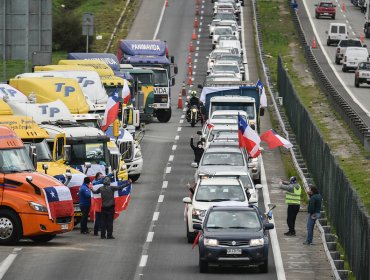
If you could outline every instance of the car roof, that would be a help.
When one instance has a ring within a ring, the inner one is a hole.
[[[212,210],[221,211],[235,210],[246,211],[252,211],[258,213],[258,209],[257,209],[253,206],[247,206],[245,203],[236,201],[223,201],[225,202],[221,202],[215,203],[210,206],[208,211]]]
[[[216,60],[214,64],[214,66],[219,65],[225,65],[229,66],[227,65],[239,66],[238,62],[234,60],[221,60],[223,61]]]
[[[224,186],[231,185],[241,185],[240,182],[237,178],[223,177],[210,177],[204,178],[204,177],[199,179],[199,184],[202,185],[214,185],[218,186],[219,185],[226,185]]]
[[[239,110],[217,110],[212,113],[211,118],[214,116],[219,115],[236,115],[240,114],[243,115],[247,115],[245,111]]]
[[[231,147],[229,146],[227,147],[212,146],[208,148],[204,153],[242,153],[242,152],[239,147]]]

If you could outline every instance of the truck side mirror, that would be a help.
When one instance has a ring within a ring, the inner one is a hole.
[[[85,173],[86,175],[88,171],[91,167],[91,163],[89,162],[85,162],[84,166],[85,168]]]
[[[178,67],[177,64],[174,68],[174,74],[178,74]]]
[[[36,170],[37,168],[37,159],[36,146],[32,145],[31,145],[29,149],[29,155],[33,165]]]
[[[170,59],[172,64],[175,63],[175,59],[174,56],[171,56]]]
[[[70,162],[71,158],[71,146],[69,145],[64,145],[64,153],[63,157],[65,161],[66,162]]]
[[[199,84],[196,86],[200,89],[203,89],[203,85]]]
[[[264,116],[265,108],[260,108],[260,116]]]
[[[172,78],[172,79],[171,83],[173,87],[175,84],[175,78]]]
[[[119,153],[110,152],[109,154],[109,158],[110,164],[112,171],[118,171],[119,164],[120,158],[120,157]]]
[[[132,125],[135,127],[139,127],[140,125],[140,111],[138,110],[133,110],[133,114]]]
[[[42,169],[44,170],[45,174],[47,174],[48,166],[48,164],[42,164]]]

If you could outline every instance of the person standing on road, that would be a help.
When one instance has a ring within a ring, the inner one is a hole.
[[[94,213],[95,218],[94,223],[94,235],[98,237],[98,233],[101,229],[101,208],[98,212],[97,209]],[[100,187],[96,186],[99,185],[103,183],[104,176],[103,176],[102,172],[97,172],[95,176],[95,178],[92,183],[93,187],[95,190]]]
[[[308,208],[307,223],[307,238],[305,242],[302,244],[307,245],[313,245],[313,233],[314,227],[316,220],[320,218],[321,214],[321,208],[322,198],[317,188],[315,187],[311,187],[311,189],[309,193],[308,193],[310,197]]]
[[[194,162],[198,164],[196,165],[199,165],[200,160],[204,152],[203,143],[200,141],[198,141],[197,146],[194,146],[193,141],[193,136],[191,136],[190,143],[191,148],[193,149],[195,158],[194,157]]]
[[[100,193],[102,202],[101,217],[101,239],[115,239],[112,234],[113,234],[113,222],[115,210],[114,192],[120,190],[124,188],[132,183],[131,179],[128,180],[127,184],[120,186],[111,186],[111,181],[110,177],[106,176],[103,180],[103,186],[95,190],[92,190],[93,193],[96,194]]]
[[[81,234],[88,234],[89,230],[87,226],[88,218],[90,210],[91,204],[91,192],[89,186],[90,182],[91,182],[89,177],[85,177],[83,183],[80,188],[78,193],[79,199],[79,205],[82,213],[81,224],[80,230]]]
[[[285,200],[286,204],[288,205],[287,210],[287,224],[289,229],[288,232],[284,233],[284,235],[289,236],[294,236],[296,235],[295,228],[295,224],[296,218],[300,208],[301,198],[301,194],[302,190],[301,186],[297,183],[297,180],[295,176],[292,176],[289,182],[283,182],[280,184],[280,188],[286,191]]]

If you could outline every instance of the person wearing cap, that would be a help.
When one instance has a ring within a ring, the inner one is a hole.
[[[92,191],[95,195],[96,194],[100,193],[102,202],[101,215],[101,239],[115,239],[112,234],[113,232],[113,222],[115,210],[115,206],[114,193],[116,191],[121,190],[132,183],[130,178],[127,183],[121,186],[111,186],[111,178],[107,175],[103,180],[103,186],[95,190],[93,188]]]
[[[288,205],[287,210],[287,224],[289,229],[288,232],[284,233],[284,235],[289,236],[296,236],[295,225],[296,218],[300,208],[301,198],[302,187],[299,185],[295,176],[292,176],[289,182],[284,181],[280,183],[280,188],[286,191],[285,198],[285,203]]]

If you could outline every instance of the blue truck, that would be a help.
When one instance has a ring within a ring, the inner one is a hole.
[[[166,41],[154,40],[129,40],[123,39],[119,41],[118,52],[117,56],[120,63],[123,64],[130,64],[135,67],[139,67],[145,69],[151,69],[154,73],[154,101],[153,106],[154,110],[154,114],[160,122],[167,122],[170,120],[172,112],[171,107],[171,88],[175,83],[175,78],[174,78],[178,71],[177,66],[174,62],[174,57],[168,55],[168,47]]]

